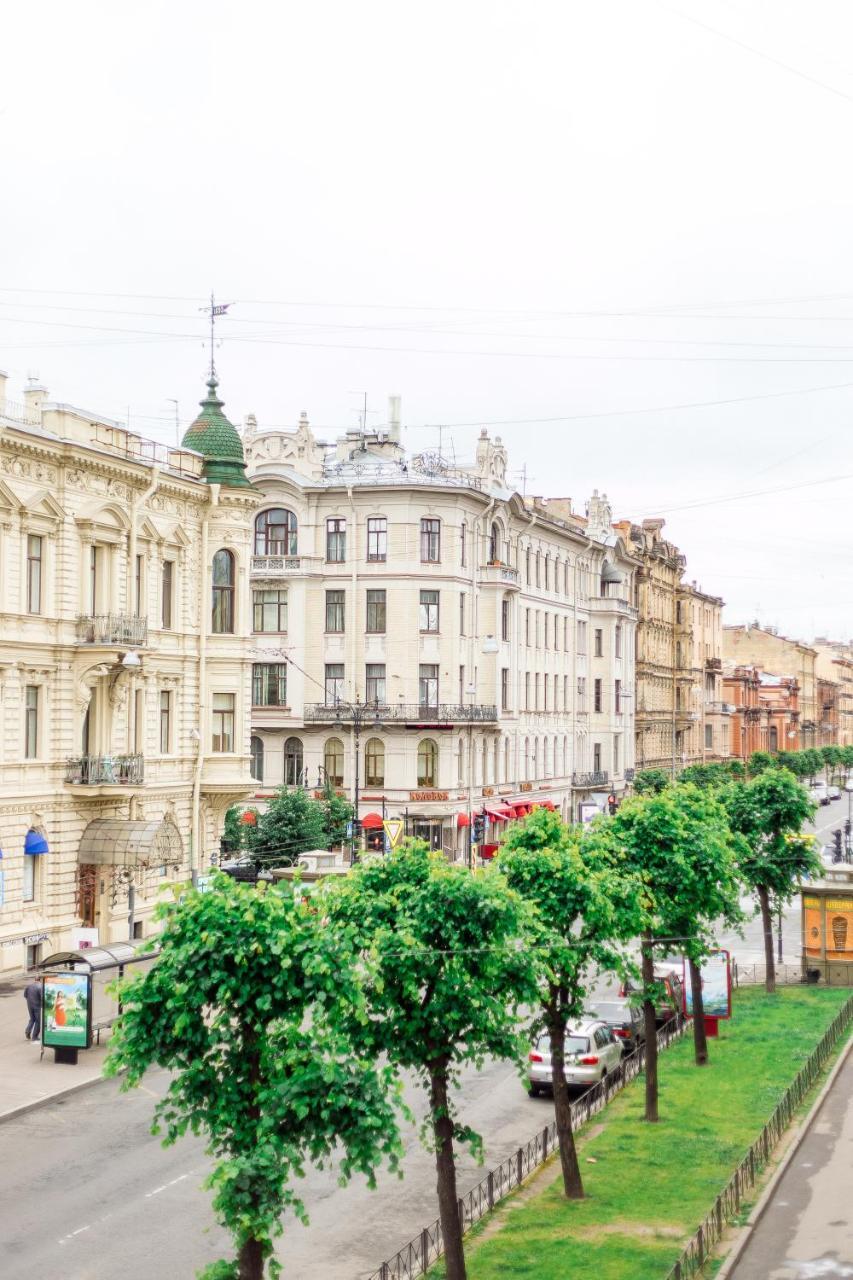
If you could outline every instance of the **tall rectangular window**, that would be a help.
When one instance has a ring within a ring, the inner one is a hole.
[[[342,633],[345,629],[345,591],[341,589],[334,589],[325,591],[325,632],[330,633]]]
[[[386,704],[386,669],[385,664],[366,664],[366,702],[376,704]]]
[[[535,672],[534,679],[534,710],[538,712],[540,709],[540,674]]]
[[[419,703],[421,707],[426,709],[437,708],[438,704],[438,682],[439,668],[437,664],[419,664]]]
[[[89,610],[92,615],[96,614],[98,610],[99,586],[99,575],[100,549],[93,544],[90,548],[89,593]]]
[[[510,601],[504,598],[501,603],[501,639],[505,642],[509,641],[510,637]]]
[[[163,690],[160,694],[160,753],[164,755],[170,753],[171,735],[171,692]]]
[[[586,655],[587,651],[587,623],[584,621],[578,621],[577,626],[577,651],[578,655]]]
[[[43,555],[43,537],[35,535],[28,535],[27,542],[27,611],[31,614],[40,614],[42,609],[42,577]]]
[[[705,746],[708,750],[713,748],[713,725],[710,723],[706,723],[704,727]]]
[[[621,735],[616,734],[613,739],[613,770],[616,775],[620,772],[621,764]]]
[[[325,665],[325,699],[326,705],[333,706],[344,699],[344,664],[334,663]]]
[[[509,709],[509,668],[502,668],[500,685],[501,689],[501,709],[505,711]]]
[[[600,772],[602,763],[602,749],[600,743],[593,743],[593,772]]]
[[[616,624],[614,634],[615,656],[617,659],[622,657],[622,624]]]
[[[465,630],[465,604],[466,596],[464,592],[461,591],[459,599],[459,632],[460,636],[464,637],[466,633]]]
[[[212,720],[212,753],[231,753],[234,749],[235,708],[235,693],[213,693]]]
[[[141,754],[144,750],[145,734],[144,701],[145,694],[143,689],[137,689],[134,694],[133,713],[134,717],[133,732],[134,751]]]
[[[38,755],[38,749],[39,685],[27,685],[25,691],[25,758],[34,760]]]
[[[252,668],[252,706],[287,706],[287,663],[263,664],[255,663]]]
[[[467,559],[467,525],[464,521],[460,527],[460,563],[461,567],[466,567]]]
[[[603,657],[603,630],[597,627],[594,632],[594,657]]]
[[[422,562],[436,563],[440,562],[440,520],[436,518],[422,518],[420,522],[420,549]]]
[[[367,523],[367,561],[372,562],[385,562],[387,558],[387,517],[369,517]]]
[[[616,714],[620,714],[622,710],[621,701],[621,680],[617,679],[614,683],[614,711]]]
[[[460,706],[463,706],[465,701],[465,669],[464,665],[459,665],[459,692],[458,701]]]
[[[586,677],[582,676],[577,676],[577,712],[586,712]]]
[[[326,520],[326,561],[332,563],[344,563],[346,558],[346,520],[342,518],[331,518]]]
[[[420,590],[420,597],[419,628],[421,632],[434,633],[439,632],[439,592],[434,590]]]
[[[563,678],[563,709],[565,713],[569,710],[569,676],[565,675]]]
[[[288,618],[287,591],[283,589],[262,589],[253,591],[253,630],[257,633],[287,633]]]
[[[544,692],[544,701],[543,705],[545,712],[549,711],[550,707],[549,691],[550,689],[550,676],[546,673],[543,678]]]
[[[530,696],[530,684],[531,678],[529,672],[525,672],[525,711],[531,711]]]
[[[40,856],[24,856],[22,900],[25,902],[34,902],[36,895],[36,886],[37,870],[40,860]]]
[[[525,644],[529,647],[531,643],[531,610],[527,607],[525,610]]]
[[[144,556],[137,553],[135,568],[135,614],[139,617],[143,616],[144,588]]]
[[[368,589],[366,595],[366,632],[372,634],[382,634],[386,632],[386,589]]]
[[[593,711],[600,713],[603,709],[603,700],[602,681],[599,677],[594,680],[594,702]]]
[[[161,592],[161,628],[169,631],[172,627],[174,579],[174,561],[164,559],[162,567]]]

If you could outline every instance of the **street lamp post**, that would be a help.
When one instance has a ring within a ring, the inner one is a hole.
[[[345,710],[353,726],[354,758],[353,814],[351,844],[351,861],[355,861],[359,818],[360,762],[360,739],[361,727],[370,713],[377,724],[380,718],[378,707],[361,703],[358,693],[354,702],[348,703],[337,700],[334,705],[338,712]],[[333,727],[340,730],[344,727],[339,714]]]

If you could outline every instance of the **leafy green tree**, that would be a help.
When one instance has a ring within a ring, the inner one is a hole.
[[[772,753],[764,751],[755,751],[749,758],[747,764],[747,772],[750,777],[755,777],[768,769],[775,767],[777,762],[775,757]]]
[[[323,808],[326,839],[326,845],[330,848],[343,845],[347,837],[347,827],[354,815],[353,807],[344,797],[337,795],[331,784],[327,781],[325,786],[323,800],[319,802]]]
[[[315,801],[301,788],[288,789],[281,787],[269,802],[265,811],[259,815],[256,826],[244,835],[246,846],[257,861],[268,864],[287,865],[295,863],[300,853],[314,849],[328,848],[328,815],[323,803]]]
[[[777,761],[779,767],[787,769],[795,775],[798,779],[808,776],[809,770],[808,760],[804,760],[804,752],[795,751],[783,751],[778,754]]]
[[[241,822],[241,810],[236,806],[230,806],[225,814],[222,837],[223,849],[228,852],[234,852],[240,850],[243,846],[243,826]]]
[[[746,843],[740,862],[740,875],[758,897],[763,926],[766,970],[766,991],[775,992],[775,970],[772,929],[772,904],[780,906],[791,899],[798,883],[804,876],[819,874],[820,868],[812,837],[802,833],[803,824],[815,814],[816,806],[803,785],[786,769],[775,769],[744,783],[734,784],[721,794],[732,829],[743,837]]]
[[[650,768],[637,772],[634,779],[634,792],[639,795],[661,792],[672,780],[669,773],[659,768]]]
[[[246,886],[217,875],[214,889],[160,908],[165,920],[158,963],[147,973],[124,983],[122,1016],[113,1032],[106,1073],[127,1072],[121,1088],[135,1087],[154,1064],[173,1073],[165,1095],[156,1105],[154,1132],[164,1131],[167,1146],[189,1131],[204,1134],[216,1164],[208,1181],[217,1218],[232,1234],[238,1254],[236,1263],[219,1262],[202,1273],[214,1280],[261,1280],[267,1260],[271,1277],[281,1273],[272,1251],[286,1209],[305,1221],[305,1209],[292,1186],[309,1161],[320,1165],[337,1158],[342,1180],[361,1171],[373,1186],[375,1169],[386,1158],[394,1168],[400,1156],[391,1073],[361,1052],[343,1030],[366,1016],[349,929],[330,929],[288,890]]]
[[[824,763],[825,769],[825,777],[828,785],[834,773],[841,765],[843,760],[841,749],[836,745],[829,744],[824,746],[820,750]]]
[[[565,1073],[564,1048],[567,1027],[582,1016],[594,970],[618,968],[621,960],[617,944],[636,935],[641,922],[636,885],[616,872],[609,859],[602,858],[594,842],[584,840],[577,828],[567,827],[556,813],[538,809],[524,823],[511,825],[499,852],[498,865],[510,884],[533,908],[532,945],[538,968],[538,1005],[550,1040],[554,1102],[565,1196],[580,1199],[584,1193],[572,1129],[571,1108]]]
[[[840,748],[841,756],[840,763],[846,774],[853,769],[853,745],[850,746],[844,746]]]
[[[806,776],[814,783],[818,773],[822,770],[824,763],[823,757],[821,751],[816,748],[808,748],[802,753],[807,770]]]
[[[383,1054],[396,1068],[412,1070],[429,1094],[429,1118],[436,1159],[438,1197],[448,1280],[465,1280],[465,1265],[457,1198],[454,1141],[463,1141],[480,1150],[480,1137],[457,1121],[451,1090],[464,1063],[480,1064],[487,1056],[519,1060],[524,1046],[518,1030],[519,1007],[536,996],[533,965],[525,939],[529,913],[522,900],[493,867],[477,875],[430,852],[422,841],[407,841],[385,858],[363,860],[346,878],[324,888],[324,910],[331,930],[352,930],[372,964],[365,983],[370,1018],[353,1028],[369,1058]]]
[[[712,788],[727,785],[732,779],[733,775],[730,762],[712,762],[708,763],[699,763],[688,766],[680,773],[677,780],[679,784],[691,783],[704,788],[708,787]]]
[[[695,963],[708,951],[711,922],[720,916],[736,918],[738,898],[731,835],[724,810],[713,792],[703,791],[691,783],[668,788],[659,794],[632,798],[623,803],[601,833],[610,844],[620,865],[641,882],[643,915],[642,958],[646,1044],[646,1120],[658,1121],[658,1069],[655,1025],[653,948],[657,940],[673,942]],[[693,982],[694,999],[699,994],[694,1019],[697,1061],[707,1060],[700,982]]]

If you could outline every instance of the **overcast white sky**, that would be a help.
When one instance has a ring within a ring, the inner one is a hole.
[[[511,469],[527,468],[527,492],[571,496],[579,510],[594,486],[609,492],[618,516],[665,515],[667,531],[688,556],[689,576],[727,599],[727,621],[762,620],[797,635],[853,636],[850,421],[853,414],[853,283],[850,266],[853,189],[853,8],[842,0],[616,0],[593,4],[576,0],[434,0],[428,5],[346,0],[116,3],[19,2],[4,9],[0,120],[0,366],[12,375],[11,397],[35,371],[54,397],[124,419],[149,436],[171,439],[172,396],[188,421],[203,390],[202,305],[211,288],[233,306],[217,358],[228,414],[291,427],[304,407],[323,438],[354,424],[363,391],[381,424],[389,392],[401,394],[409,447],[437,447],[435,424],[448,424],[443,450],[468,456],[481,423],[508,441]]]

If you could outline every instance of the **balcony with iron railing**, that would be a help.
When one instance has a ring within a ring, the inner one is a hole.
[[[458,723],[495,722],[499,714],[495,705],[472,704],[429,704],[345,703],[333,704],[318,703],[304,705],[304,723],[341,724],[353,723],[357,720],[359,724],[382,723],[450,724]]]
[[[609,782],[609,774],[607,771],[597,770],[588,772],[576,772],[572,774],[572,787],[576,789],[593,788],[598,788],[607,786]]]
[[[144,781],[144,757],[140,754],[106,756],[85,755],[69,759],[66,764],[65,783],[86,786],[130,786],[141,785]]]
[[[78,644],[101,646],[119,646],[127,648],[138,648],[146,645],[148,624],[147,618],[143,617],[115,614],[79,615],[77,622],[77,640]]]
[[[507,587],[520,587],[520,574],[518,569],[508,564],[495,561],[483,565],[480,569],[480,581],[482,585],[492,584]]]

